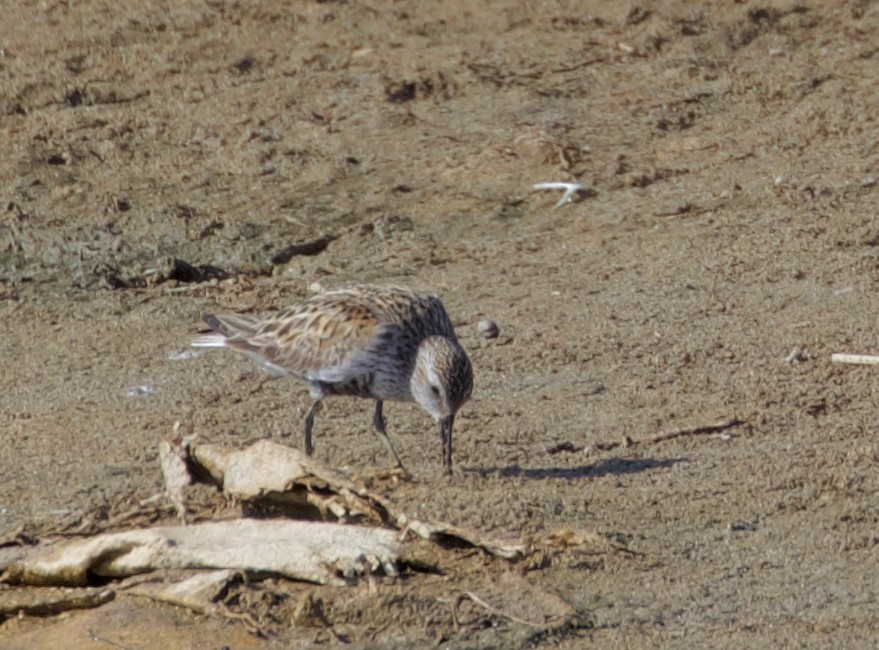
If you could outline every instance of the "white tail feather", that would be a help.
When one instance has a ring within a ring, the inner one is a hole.
[[[201,335],[194,338],[191,343],[191,347],[204,348],[222,348],[226,347],[226,338],[223,334],[217,333],[212,333],[210,334]]]

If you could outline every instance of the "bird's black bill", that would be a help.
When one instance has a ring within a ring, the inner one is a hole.
[[[440,421],[442,443],[443,459],[445,472],[448,476],[452,474],[452,432],[454,419],[454,415],[451,415]]]

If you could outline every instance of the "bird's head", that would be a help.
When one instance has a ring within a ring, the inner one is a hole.
[[[410,389],[414,400],[440,424],[443,449],[444,461],[447,473],[451,473],[452,427],[455,415],[471,396],[473,385],[472,367],[466,353],[457,341],[443,336],[431,336],[422,341],[418,350],[415,366],[410,383]]]

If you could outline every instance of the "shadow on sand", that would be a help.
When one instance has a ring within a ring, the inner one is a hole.
[[[520,477],[537,480],[550,479],[565,479],[596,478],[608,475],[621,475],[638,473],[655,469],[664,469],[689,460],[685,457],[662,459],[633,459],[617,457],[603,460],[595,464],[567,467],[524,468],[516,464],[503,467],[471,468],[463,468],[463,473],[477,474],[483,477],[495,476],[504,478],[511,477]]]

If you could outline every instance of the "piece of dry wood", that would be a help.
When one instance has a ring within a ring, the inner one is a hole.
[[[711,424],[678,429],[660,433],[644,439],[635,439],[625,436],[622,442],[616,442],[594,443],[594,448],[603,451],[612,450],[621,446],[628,448],[640,445],[654,444],[681,437],[714,434],[746,423],[737,416]],[[564,452],[578,453],[586,449],[587,445],[575,445],[569,441],[565,441],[547,448],[547,453],[552,455]]]
[[[849,354],[845,353],[833,353],[830,360],[835,363],[862,365],[879,365],[879,356],[875,355]]]
[[[184,607],[201,614],[217,613],[217,600],[219,596],[238,572],[230,569],[220,569],[218,570],[199,570],[181,579],[156,580],[153,573],[138,582],[135,578],[130,578],[125,583],[120,584],[120,590],[124,584],[124,593],[143,597]]]
[[[9,616],[21,615],[40,616],[52,616],[66,611],[96,607],[113,600],[116,596],[116,590],[109,587],[63,588],[53,587],[25,590],[18,590],[0,591],[0,621]]]
[[[164,481],[166,495],[173,506],[179,519],[185,523],[186,511],[184,497],[184,489],[191,481],[186,462],[187,453],[185,446],[181,443],[176,441],[162,440],[159,444],[159,454],[160,466]]]
[[[115,579],[162,569],[223,569],[269,573],[320,584],[345,585],[347,578],[378,571],[395,576],[400,544],[397,531],[329,523],[276,520],[239,519],[230,521],[201,523],[188,526],[170,526],[103,534],[80,540],[38,546],[27,550],[27,556],[10,563],[0,578],[10,584],[85,586],[95,579]]]
[[[681,437],[712,434],[744,424],[744,421],[735,417],[712,424],[679,429],[661,433],[646,439],[631,441],[630,446],[642,444],[653,444]]]
[[[364,520],[403,530],[402,539],[407,531],[440,544],[467,545],[478,547],[493,555],[515,561],[527,553],[526,545],[518,540],[500,540],[485,536],[481,532],[444,523],[413,518],[399,509],[393,502],[353,481],[344,474],[326,467],[296,449],[267,440],[261,440],[244,449],[238,450],[210,444],[194,445],[189,449],[191,461],[223,487],[225,494],[242,501],[264,502],[299,510],[305,505],[325,515],[329,513],[340,519]]]

